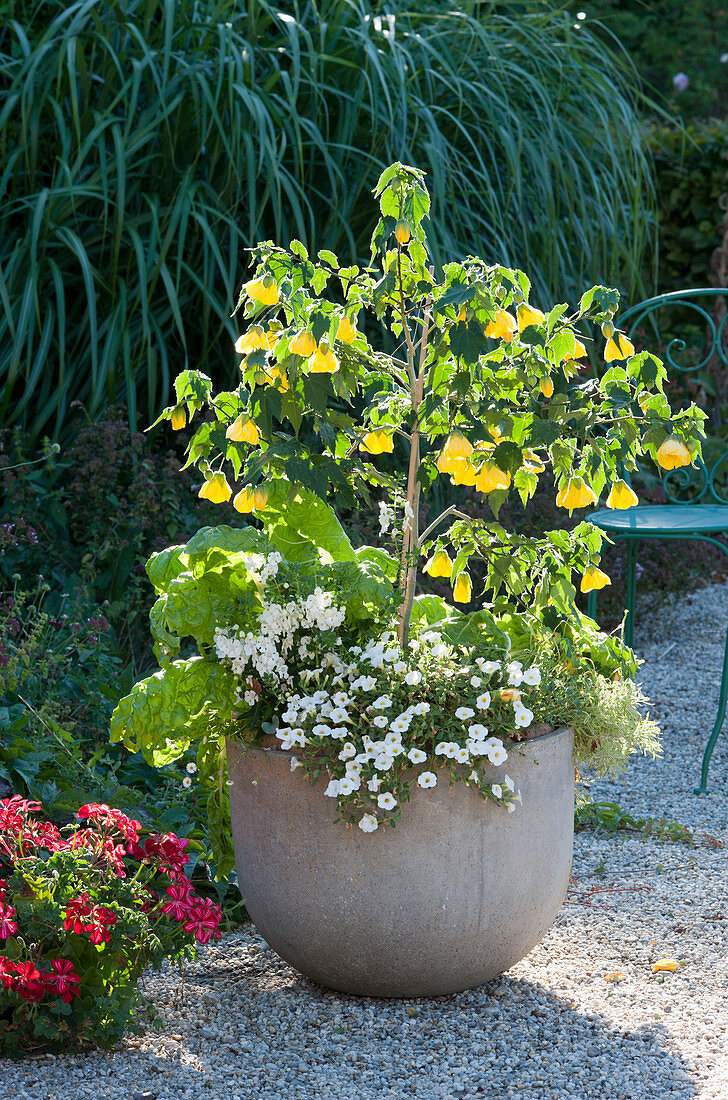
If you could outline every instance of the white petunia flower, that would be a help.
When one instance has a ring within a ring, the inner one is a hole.
[[[512,793],[515,791],[515,786],[514,782],[509,775],[505,774],[503,778],[503,782],[507,789]]]
[[[391,792],[385,792],[377,796],[377,803],[379,808],[383,809],[390,810],[397,806],[397,800]]]
[[[406,662],[399,660],[394,663],[392,667],[394,672],[399,673],[404,672],[407,667]]]
[[[343,740],[348,735],[350,731],[344,726],[338,726],[330,729],[330,736],[334,739],[339,740]]]
[[[364,832],[369,833],[375,831],[378,827],[378,819],[372,814],[364,814],[358,823],[359,828]]]
[[[290,724],[296,721],[298,716],[298,710],[289,707],[281,716],[281,720],[286,723]]]
[[[337,707],[332,710],[328,716],[331,722],[338,724],[349,720],[349,715],[345,708],[341,707]]]
[[[381,777],[377,776],[368,781],[367,784],[368,789],[373,792],[377,792],[382,783]]]
[[[414,747],[409,750],[407,755],[412,764],[417,764],[422,763],[427,759],[427,755],[423,750]]]
[[[507,666],[507,670],[509,677],[508,682],[510,686],[517,687],[521,684],[523,677],[522,665],[521,662],[513,661]]]
[[[353,743],[347,741],[338,755],[338,759],[341,761],[345,761],[351,759],[356,756],[356,748]]]
[[[515,722],[517,727],[526,728],[530,726],[534,719],[534,715],[532,711],[524,706],[517,700],[514,704]]]
[[[377,771],[388,771],[391,767],[394,761],[394,757],[389,754],[381,754],[374,758],[374,766]]]
[[[474,723],[468,727],[468,732],[471,738],[480,739],[487,737],[488,731],[486,727],[480,723]]]
[[[515,812],[515,805],[511,802],[507,803],[506,802],[506,806],[507,812],[511,813]]]
[[[464,764],[468,764],[470,761],[470,756],[467,748],[459,747],[454,754],[454,759],[459,763]]]
[[[420,774],[417,781],[419,786],[425,789],[432,788],[437,784],[437,776],[431,772],[427,771]]]
[[[405,683],[410,686],[415,686],[419,684],[422,680],[422,673],[418,670],[411,670],[405,677]]]
[[[476,688],[480,687],[482,683],[482,679],[475,675],[470,678],[470,684]]]
[[[389,695],[382,695],[375,700],[371,705],[375,709],[389,709],[392,705],[392,701]]]
[[[397,748],[402,749],[402,741],[401,734],[395,731],[391,731],[386,734],[384,739],[385,751],[390,752]]]
[[[484,711],[488,709],[491,703],[491,693],[486,691],[478,697],[476,701],[476,705],[478,709]]]
[[[473,769],[469,775],[469,780],[479,784],[479,777],[477,772]]]
[[[412,707],[413,714],[418,715],[423,715],[429,713],[430,709],[430,705],[427,701],[423,701],[416,704]]]
[[[481,671],[485,674],[490,675],[497,671],[501,669],[501,662],[496,661],[494,662],[484,662],[481,666]]]
[[[391,722],[391,728],[394,732],[403,733],[409,730],[410,720],[408,715],[400,715]]]
[[[364,691],[372,691],[376,686],[377,682],[375,678],[370,676],[362,676],[353,682],[351,686],[354,690],[358,688]]]
[[[333,702],[336,707],[346,707],[350,703],[350,699],[347,693],[343,691],[341,691],[334,694],[332,698]]]
[[[491,787],[491,791],[497,799],[502,799],[503,795],[502,787],[498,784],[493,784]]]
[[[373,724],[380,728],[385,728],[388,724],[388,718],[384,715],[375,715],[372,720]]]
[[[318,724],[313,727],[312,732],[313,736],[322,737],[331,736],[332,732],[331,728],[326,724]]]
[[[466,742],[466,747],[472,756],[478,757],[487,755],[487,751],[485,748],[485,744],[483,740],[477,738],[469,737]]]
[[[447,755],[448,749],[448,743],[443,741],[442,741],[436,745],[435,750],[435,754],[444,756]]]
[[[347,774],[347,775],[338,781],[339,785],[338,794],[346,796],[357,790],[361,785],[360,777]]]
[[[295,771],[295,770],[302,765],[297,757],[292,757],[290,763],[290,768],[291,772]]]
[[[329,697],[328,691],[324,690],[317,690],[313,695],[313,701],[319,706],[327,701]]]
[[[324,793],[326,796],[333,797],[337,797],[339,793],[340,780],[331,779]]]
[[[501,765],[508,759],[508,755],[502,745],[500,746],[502,747],[493,749],[488,752],[488,758],[493,765]]]
[[[459,707],[455,712],[455,716],[459,719],[463,721],[474,717],[475,712],[471,708],[467,707]]]
[[[524,672],[522,678],[523,682],[531,686],[537,686],[541,681],[541,676],[539,668],[535,666],[533,666]]]

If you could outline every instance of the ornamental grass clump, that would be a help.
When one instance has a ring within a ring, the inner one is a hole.
[[[181,755],[197,739],[199,768],[223,791],[225,737],[279,747],[337,803],[340,816],[367,832],[393,820],[415,787],[430,787],[449,774],[512,810],[518,793],[491,768],[505,766],[518,741],[556,719],[545,705],[529,704],[529,691],[540,683],[539,654],[565,650],[577,677],[635,672],[633,654],[576,609],[576,593],[610,583],[599,562],[603,533],[587,522],[532,538],[505,530],[498,509],[515,492],[525,504],[550,466],[559,506],[570,513],[594,505],[607,492],[612,506],[631,507],[638,501],[624,479],[642,457],[688,461],[699,456],[704,414],[694,406],[673,414],[664,392],[665,367],[650,351],[636,353],[614,328],[619,293],[600,285],[584,293],[577,309],[534,303],[526,274],[470,256],[436,267],[428,239],[429,196],[420,171],[395,163],[383,173],[375,189],[381,211],[371,241],[371,266],[344,265],[326,249],[313,259],[298,240],[285,249],[268,241],[250,251],[254,269],[237,302],[248,330],[268,334],[240,358],[240,386],[215,394],[208,376],[185,370],[175,381],[175,401],[158,419],[184,408],[189,420],[204,409],[187,447],[187,466],[196,466],[203,480],[199,495],[226,501],[234,491],[251,518],[249,526],[205,528],[186,544],[152,556],[147,569],[158,596],[150,617],[161,671],[143,681],[119,704],[112,720],[112,737],[161,765]],[[441,479],[485,496],[493,519],[472,516],[458,503],[424,519],[423,502]],[[352,547],[335,508],[378,511],[380,545]],[[613,361],[601,378],[580,373],[589,340]],[[449,581],[453,601],[416,591],[420,569]],[[223,799],[211,800],[218,845],[224,842]],[[383,351],[367,334],[388,326],[393,350]],[[471,563],[484,575],[482,590],[474,591]],[[247,440],[229,425],[252,424]]]
[[[0,1055],[14,1057],[40,1050],[62,1049],[71,1043],[111,1045],[134,1024],[134,1010],[143,1004],[137,985],[146,966],[158,968],[165,959],[194,958],[194,945],[219,936],[220,907],[208,898],[197,896],[185,874],[187,841],[173,834],[140,836],[141,823],[104,804],[88,804],[77,811],[78,824],[62,828],[39,817],[40,803],[15,796],[0,802]]]

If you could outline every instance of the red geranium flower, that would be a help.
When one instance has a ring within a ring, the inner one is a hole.
[[[61,959],[51,960],[51,966],[55,972],[44,975],[46,989],[61,996],[62,1000],[67,1004],[72,1001],[73,996],[79,996],[79,989],[75,987],[80,984],[80,977],[75,973],[72,961]]]
[[[184,880],[180,879],[175,880],[166,890],[167,895],[173,900],[164,904],[162,908],[163,913],[173,916],[176,920],[181,921],[187,919],[193,899],[191,895],[191,886],[185,876]]]
[[[184,926],[185,931],[193,932],[196,940],[206,945],[213,936],[220,938],[218,927],[221,919],[221,908],[205,897],[190,906]]]
[[[0,956],[0,981],[5,989],[12,989],[16,983],[15,968],[15,963],[11,960],[5,957]]]
[[[21,997],[30,1002],[36,1002],[42,1000],[45,994],[45,985],[40,972],[31,961],[16,964],[16,990]]]
[[[18,927],[17,923],[11,919],[16,913],[15,909],[0,902],[0,938],[5,939],[16,934]]]

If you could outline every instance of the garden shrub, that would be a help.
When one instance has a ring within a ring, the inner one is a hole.
[[[143,1003],[137,983],[146,966],[158,968],[165,959],[194,958],[194,945],[219,936],[220,908],[211,899],[196,895],[185,872],[188,841],[173,834],[140,836],[140,823],[106,805],[86,805],[77,810],[78,823],[64,828],[38,818],[40,804],[15,796],[0,802],[0,1055],[16,1056],[35,1051],[67,1048],[69,1043],[111,1045],[134,1025],[134,1011]]]
[[[45,433],[65,442],[76,401],[94,418],[107,403],[124,398],[132,426],[151,422],[168,399],[171,377],[186,364],[227,380],[235,375],[229,300],[244,271],[244,248],[268,236],[367,259],[372,187],[382,167],[397,157],[428,170],[432,192],[435,258],[477,250],[489,260],[526,266],[541,295],[574,298],[590,282],[632,283],[649,230],[650,172],[635,114],[637,76],[620,51],[581,30],[564,11],[467,11],[356,0],[291,1],[283,12],[267,0],[241,6],[230,0],[186,0],[164,5],[132,0],[97,5],[86,0],[9,0],[0,29],[0,146],[5,152],[0,188],[0,381],[4,424],[24,423],[35,440]]]

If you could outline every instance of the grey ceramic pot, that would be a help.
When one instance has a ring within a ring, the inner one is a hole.
[[[510,814],[463,783],[448,784],[446,771],[432,791],[415,787],[396,827],[365,834],[356,827],[334,822],[335,806],[323,793],[325,781],[312,786],[300,771],[290,772],[290,753],[252,749],[230,741],[227,746],[233,834],[240,889],[251,919],[270,946],[293,967],[322,985],[354,994],[379,997],[418,997],[452,993],[480,985],[520,961],[545,934],[561,908],[569,880],[572,858],[574,791],[573,734],[562,729],[523,744],[523,754],[511,752],[506,766],[492,769],[496,783],[506,770],[522,791],[523,804]]]

